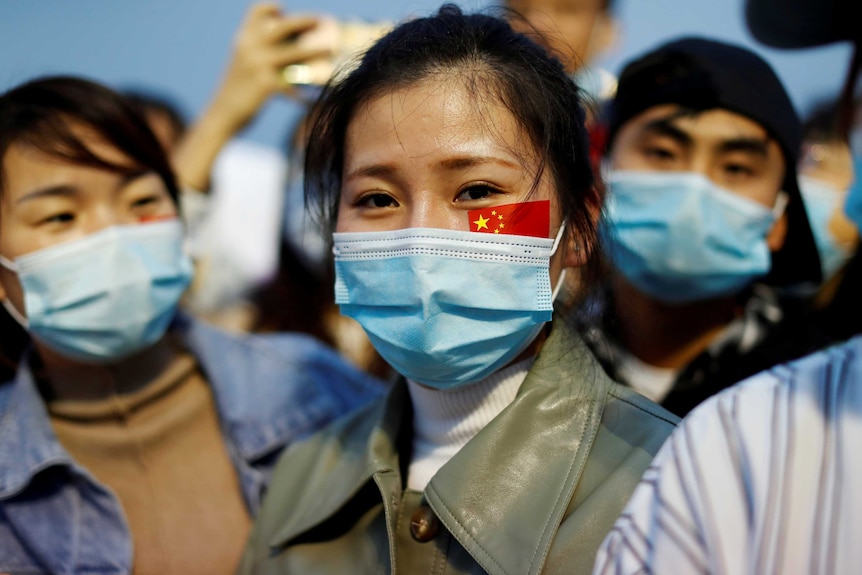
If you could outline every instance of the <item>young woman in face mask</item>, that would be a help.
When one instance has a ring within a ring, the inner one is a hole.
[[[589,163],[581,93],[558,62],[499,18],[463,14],[455,6],[444,6],[436,15],[403,24],[369,49],[356,70],[327,88],[315,108],[306,164],[306,190],[318,201],[335,232],[336,298],[343,313],[358,320],[383,358],[404,377],[386,398],[320,433],[282,458],[241,567],[242,573],[585,573],[590,569],[598,543],[675,420],[660,408],[610,381],[575,334],[565,314],[553,315],[554,293],[566,269],[592,266],[596,254],[595,221],[601,207]]]
[[[0,297],[5,312],[0,312],[0,351],[12,378],[0,387],[0,572],[233,573],[275,458],[286,445],[378,394],[379,385],[346,366],[333,352],[302,336],[249,337],[229,335],[176,315],[178,303],[192,276],[192,265],[183,250],[183,229],[177,218],[177,188],[168,160],[146,122],[116,93],[86,80],[59,77],[34,80],[0,96]]]

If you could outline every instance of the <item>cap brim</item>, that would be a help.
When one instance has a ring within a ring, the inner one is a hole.
[[[841,0],[746,0],[745,13],[747,25],[755,38],[766,45],[778,48],[801,48],[817,46],[856,38],[859,34],[849,25],[856,20],[851,17],[849,22],[842,16],[842,12],[849,12],[849,2]]]

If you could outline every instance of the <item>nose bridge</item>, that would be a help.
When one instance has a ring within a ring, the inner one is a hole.
[[[93,233],[108,227],[132,222],[126,221],[126,217],[120,209],[119,203],[112,198],[108,199],[101,198],[92,202],[89,207],[87,221],[87,233]]]
[[[713,179],[712,168],[712,158],[709,150],[705,146],[695,143],[692,147],[689,155],[687,171],[698,173],[710,179]]]
[[[439,200],[432,191],[428,190],[413,195],[415,199],[411,206],[408,227],[419,228],[442,228],[457,229],[457,222],[453,222],[453,217],[452,210],[448,209],[439,202]]]

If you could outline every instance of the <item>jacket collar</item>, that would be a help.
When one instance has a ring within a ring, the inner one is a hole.
[[[429,503],[445,526],[488,573],[539,573],[580,478],[600,423],[609,381],[588,350],[560,317],[513,403],[433,477],[425,492]],[[529,489],[524,486],[541,486],[541,489]]]
[[[253,336],[227,333],[179,314],[172,328],[198,360],[210,383],[223,427],[235,446],[239,457],[249,464],[317,428],[341,409],[332,399],[319,394],[319,372],[315,365],[326,363],[319,345],[311,339],[300,336],[276,336],[291,339],[292,346],[265,344],[266,336]],[[47,410],[27,361],[28,352],[21,360],[14,380],[0,384],[0,500],[13,496],[24,489],[36,473],[53,465],[76,465],[54,433]],[[276,396],[283,396],[288,392],[283,378],[285,373],[293,373],[299,380],[292,386],[287,404],[304,406],[308,409],[284,410],[285,402],[268,400],[272,390],[277,389]],[[289,347],[293,354],[287,356],[283,351]]]
[[[273,547],[283,546],[299,535],[319,525],[336,514],[375,476],[388,476],[400,486],[399,456],[397,450],[397,443],[405,419],[404,414],[410,412],[409,397],[405,383],[401,381],[392,387],[384,400],[375,402],[359,410],[351,416],[338,421],[326,436],[335,436],[338,441],[325,443],[315,456],[318,461],[324,462],[326,469],[321,473],[296,478],[298,485],[291,489],[286,486],[281,492],[295,494],[291,511],[283,524],[269,543]]]
[[[434,476],[425,491],[426,498],[444,525],[489,574],[540,572],[557,529],[561,523],[582,472],[602,416],[609,380],[576,334],[559,318],[514,401]],[[354,458],[342,457],[337,470],[303,479],[304,492],[294,500],[298,504],[270,544],[279,547],[334,515],[376,474],[398,474],[397,440],[404,412],[410,411],[405,386],[395,386],[385,403],[378,403],[372,412],[362,412],[334,431],[341,454],[353,451],[340,442],[349,442],[363,454]],[[523,488],[542,485],[541,490]]]
[[[37,387],[25,353],[21,360],[15,380],[0,384],[0,500],[14,496],[26,487],[33,475],[45,468],[57,465],[73,465],[72,459],[58,441],[51,425],[48,413]]]
[[[295,334],[265,335],[231,334],[180,314],[174,327],[187,347],[196,357],[211,387],[224,430],[233,442],[243,460],[250,463],[279,449],[319,427],[340,409],[320,392],[322,375],[316,367],[321,361],[322,349],[314,340]],[[275,345],[271,338],[289,339],[292,345]],[[285,409],[286,405],[301,405],[304,409]],[[284,375],[289,373],[294,380],[288,386]],[[288,393],[291,397],[276,401],[271,398],[283,398]]]

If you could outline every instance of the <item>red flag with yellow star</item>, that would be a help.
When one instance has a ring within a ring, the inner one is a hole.
[[[494,206],[469,211],[468,215],[471,231],[484,233],[505,234],[549,238],[550,218],[550,200],[543,200]]]

